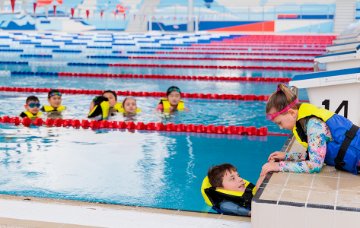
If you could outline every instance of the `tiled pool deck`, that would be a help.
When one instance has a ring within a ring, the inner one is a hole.
[[[325,166],[319,174],[274,173],[269,175],[256,195],[252,205],[252,228],[263,227],[289,227],[290,223],[292,228],[299,227],[350,227],[360,223],[360,177],[346,172],[336,170],[334,167]],[[300,145],[292,141],[288,147],[292,150],[303,151]]]

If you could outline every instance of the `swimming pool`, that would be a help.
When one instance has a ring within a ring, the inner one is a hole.
[[[272,151],[279,150],[287,138],[276,136],[230,136],[226,135],[145,131],[111,130],[107,129],[97,130],[83,129],[11,126],[7,124],[0,124],[0,147],[2,151],[0,161],[0,193],[5,194],[55,198],[107,203],[205,212],[210,210],[204,203],[200,193],[200,185],[210,166],[226,162],[234,164],[244,178],[256,183],[262,165]],[[189,69],[120,67],[88,66],[69,66],[68,62],[128,63],[128,60],[95,59],[87,58],[87,54],[60,57],[44,60],[40,58],[21,58],[18,53],[1,56],[0,61],[4,62],[0,71],[7,72],[1,76],[0,86],[15,87],[91,89],[103,90],[107,89],[128,91],[164,91],[171,85],[178,85],[183,92],[268,95],[276,89],[276,83],[176,80],[93,78],[66,77],[30,75],[22,72],[61,72],[122,73],[177,75],[212,75],[290,78],[299,71],[293,70]],[[265,102],[261,101],[216,100],[212,99],[184,99],[190,111],[176,114],[169,119],[165,119],[154,111],[159,99],[155,97],[137,97],[138,106],[143,110],[134,120],[144,122],[169,122],[191,124],[251,126],[259,127],[264,126],[273,132],[284,132],[266,119],[264,114]],[[0,115],[16,116],[22,111],[26,96],[33,94],[37,95],[42,103],[46,103],[46,93],[26,93],[0,92]],[[63,118],[85,119],[93,95],[63,94],[63,103],[68,109]],[[43,35],[47,40],[49,48],[39,51],[32,42],[35,36],[21,34],[17,37],[31,40],[6,49],[20,49],[27,53],[51,53],[55,50],[64,50],[54,45],[56,34]],[[235,65],[243,62],[225,61],[180,61],[176,60],[176,64],[209,65]],[[92,54],[116,54],[108,50],[80,47],[72,44],[71,48]],[[174,63],[174,61],[154,60],[131,60],[131,63],[154,63],[159,64]],[[308,66],[310,63],[275,63],[284,66]],[[252,61],[247,64],[258,66],[271,66],[271,62],[257,63]],[[128,49],[122,47],[122,51],[139,50],[143,47],[137,42],[135,47]],[[306,94],[301,93],[300,99],[307,99]],[[114,120],[125,120],[119,114]],[[82,36],[71,35],[70,39]],[[81,41],[89,44],[89,40],[85,39]],[[27,62],[24,66],[18,62]],[[10,34],[12,40],[16,35]]]

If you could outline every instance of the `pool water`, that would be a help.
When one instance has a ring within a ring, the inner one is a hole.
[[[205,212],[211,210],[204,203],[200,193],[201,183],[210,166],[222,163],[231,163],[236,166],[241,176],[255,183],[262,165],[266,160],[269,153],[282,147],[286,137],[253,137],[229,136],[149,132],[137,132],[101,130],[97,131],[56,128],[34,127],[30,128],[0,125],[0,146],[1,150],[0,159],[0,193],[5,194],[66,199],[94,202],[186,210]]]
[[[201,183],[211,166],[223,163],[232,163],[243,178],[255,183],[262,167],[271,152],[280,150],[287,138],[282,136],[244,136],[146,131],[112,130],[98,130],[65,128],[29,127],[0,124],[0,193],[4,194],[75,200],[93,202],[206,212],[211,210],[203,201],[200,191]],[[242,61],[218,60],[214,61],[186,60],[146,60],[99,58],[87,58],[92,55],[106,55],[121,56],[148,48],[149,43],[140,43],[141,39],[150,39],[146,35],[137,41],[136,37],[129,39],[137,44],[132,46],[113,46],[113,49],[95,49],[89,48],[98,37],[75,34],[68,35],[43,34],[50,37],[45,43],[49,45],[60,39],[70,40],[83,37],[88,46],[71,45],[64,43],[62,47],[36,48],[33,43],[17,43],[19,39],[42,40],[32,35],[18,33],[0,37],[3,41],[7,40],[9,46],[6,50],[1,48],[0,87],[63,88],[71,89],[164,92],[169,86],[178,85],[184,93],[241,94],[270,95],[276,89],[277,83],[216,81],[127,79],[45,76],[29,75],[38,72],[70,72],[126,74],[149,74],[172,75],[271,77],[290,78],[300,72],[295,70],[249,70],[211,69],[118,67],[100,66],[73,66],[68,63],[118,63],[212,65],[282,66],[311,67],[312,63],[299,63],[275,61]],[[267,127],[270,132],[286,133],[265,118],[265,101],[214,100],[208,99],[183,99],[189,111],[179,112],[167,118],[155,111],[160,98],[150,97],[136,97],[138,106],[142,111],[132,120],[146,123],[155,122],[214,125],[225,125]],[[38,96],[42,104],[47,104],[47,93],[28,93],[0,92],[0,116],[17,116],[23,111],[26,97],[30,95]],[[86,119],[93,95],[77,95],[63,94],[63,105],[68,106],[62,117],[69,119]],[[198,57],[233,57],[234,51],[228,50],[217,56],[206,54],[184,54],[175,56]],[[51,54],[51,59],[37,57],[23,58],[20,54]],[[80,54],[60,53],[64,50],[80,50]],[[115,115],[111,120],[129,120],[121,115]],[[307,100],[306,92],[300,90],[299,99]],[[155,53],[151,54],[134,54],[154,56],[174,56]],[[269,58],[297,58],[287,56],[284,50],[283,55]],[[312,58],[299,55],[299,60]],[[120,96],[117,101],[121,102],[125,98]],[[265,56],[272,51],[263,51]],[[115,35],[110,39],[114,43]],[[13,50],[20,49],[19,53]]]

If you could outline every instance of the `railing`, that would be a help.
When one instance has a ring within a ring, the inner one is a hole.
[[[320,15],[324,17],[321,19],[332,19],[335,12],[335,5],[314,5],[292,6],[280,6],[250,7],[236,7],[236,6],[229,8],[223,6],[211,7],[209,13],[203,11],[207,8],[202,5],[194,5],[193,16],[199,17],[199,20],[228,20],[226,21],[235,20],[243,20],[247,21],[258,20],[273,20],[278,19],[278,14],[290,14],[299,15],[299,19],[306,19],[306,16],[311,15]],[[158,11],[155,11],[154,16],[165,17],[169,16],[178,18],[182,18],[187,15],[187,6],[183,5],[161,5],[157,7]],[[160,12],[161,8],[166,8],[166,13]]]

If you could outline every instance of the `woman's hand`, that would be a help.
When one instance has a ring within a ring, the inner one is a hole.
[[[284,152],[276,151],[269,155],[268,160],[268,162],[275,161],[283,161],[285,159],[286,153]]]
[[[272,171],[276,171],[276,172],[280,171],[279,163],[277,162],[269,162],[265,164],[264,164],[262,168],[262,170],[260,176],[264,176],[268,173]]]

